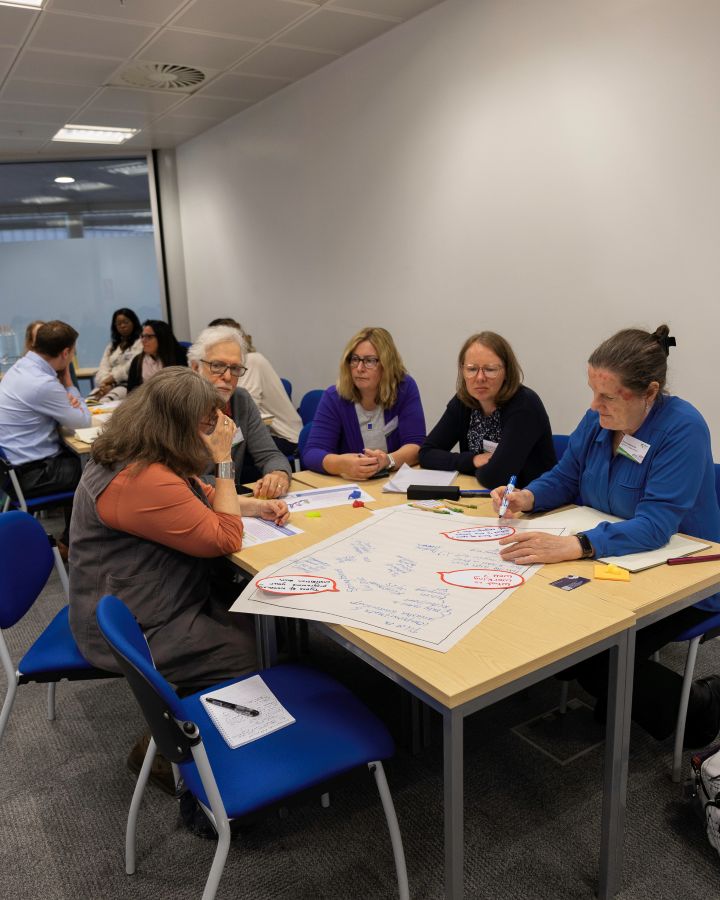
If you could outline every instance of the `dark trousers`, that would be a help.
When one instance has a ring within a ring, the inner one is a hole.
[[[650,659],[655,652],[672,641],[683,631],[716,614],[690,607],[639,630],[636,636],[632,713],[633,720],[659,741],[666,738],[674,732],[682,687],[682,675]],[[584,689],[598,699],[597,713],[603,720],[607,701],[607,683],[609,667],[609,653],[604,652],[581,663],[562,673],[562,678],[576,678]],[[705,724],[697,720],[703,709],[695,709],[691,693],[686,726],[686,744],[692,746],[694,742],[694,732]]]
[[[81,475],[80,458],[69,450],[63,450],[55,456],[23,464],[15,468],[22,491],[26,499],[74,490],[78,485]],[[65,528],[59,540],[67,544],[72,505],[72,500],[65,507]]]
[[[297,443],[293,443],[283,438],[276,435],[272,435],[272,439],[278,448],[284,455],[289,457],[294,456],[297,450]]]

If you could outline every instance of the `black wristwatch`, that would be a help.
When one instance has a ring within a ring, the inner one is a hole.
[[[595,553],[594,549],[587,535],[583,533],[579,533],[575,535],[579,541],[581,548],[582,554],[581,558],[585,559],[594,557]]]

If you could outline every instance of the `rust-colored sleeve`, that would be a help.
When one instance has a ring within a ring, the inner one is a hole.
[[[160,464],[153,464],[135,473],[130,466],[116,476],[97,501],[97,511],[103,522],[110,527],[172,548],[192,556],[208,558],[225,555],[241,548],[243,530],[241,517],[235,515],[215,512],[206,506],[190,489],[185,481]],[[208,500],[212,503],[215,490],[201,483]]]

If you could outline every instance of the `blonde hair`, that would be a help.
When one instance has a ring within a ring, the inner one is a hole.
[[[465,341],[458,355],[458,373],[456,387],[456,395],[463,404],[475,409],[481,408],[480,402],[469,393],[463,373],[463,367],[466,353],[472,345],[478,343],[490,350],[501,360],[504,370],[504,381],[495,398],[495,404],[499,407],[508,402],[517,392],[523,380],[523,372],[509,342],[497,333],[490,331],[484,331],[472,335]]]
[[[366,327],[353,336],[344,349],[340,365],[339,377],[336,386],[339,396],[347,401],[360,402],[361,396],[353,381],[349,360],[358,345],[366,340],[374,346],[382,367],[382,373],[378,387],[376,399],[380,406],[385,409],[393,406],[396,402],[399,385],[407,374],[405,367],[392,337],[386,329],[378,327]]]
[[[92,457],[98,463],[108,467],[131,463],[141,469],[159,462],[183,478],[201,474],[211,462],[211,456],[199,432],[200,421],[225,404],[214,387],[195,372],[185,367],[173,366],[164,368],[130,394],[114,413],[110,421],[92,446]]]

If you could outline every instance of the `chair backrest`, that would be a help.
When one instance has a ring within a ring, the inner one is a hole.
[[[281,378],[281,381],[289,398],[292,402],[292,383],[286,378]]]
[[[192,342],[188,341],[180,341],[179,339],[178,343],[182,348],[188,349],[192,346]]]
[[[314,389],[305,393],[298,408],[298,413],[300,414],[303,424],[306,425],[313,420],[317,407],[324,393],[323,389]]]
[[[104,595],[96,608],[97,623],[142,710],[160,752],[173,763],[184,762],[191,758],[191,747],[198,742],[194,726],[192,738],[174,720],[182,720],[184,713],[175,691],[163,676],[156,669],[145,637],[132,613],[120,599],[112,595]]]
[[[569,440],[569,435],[553,434],[552,439],[558,463],[563,455],[567,447]]]
[[[719,505],[720,503],[720,464],[714,464],[715,476],[715,483],[716,493],[718,500]]]
[[[54,563],[54,558],[49,538],[41,524],[28,513],[19,510],[0,514],[0,629],[12,627],[25,615],[45,587]]]
[[[309,422],[303,426],[299,434],[297,451],[297,455],[300,460],[300,464],[304,467],[303,458],[304,449],[312,426],[312,422]]]

